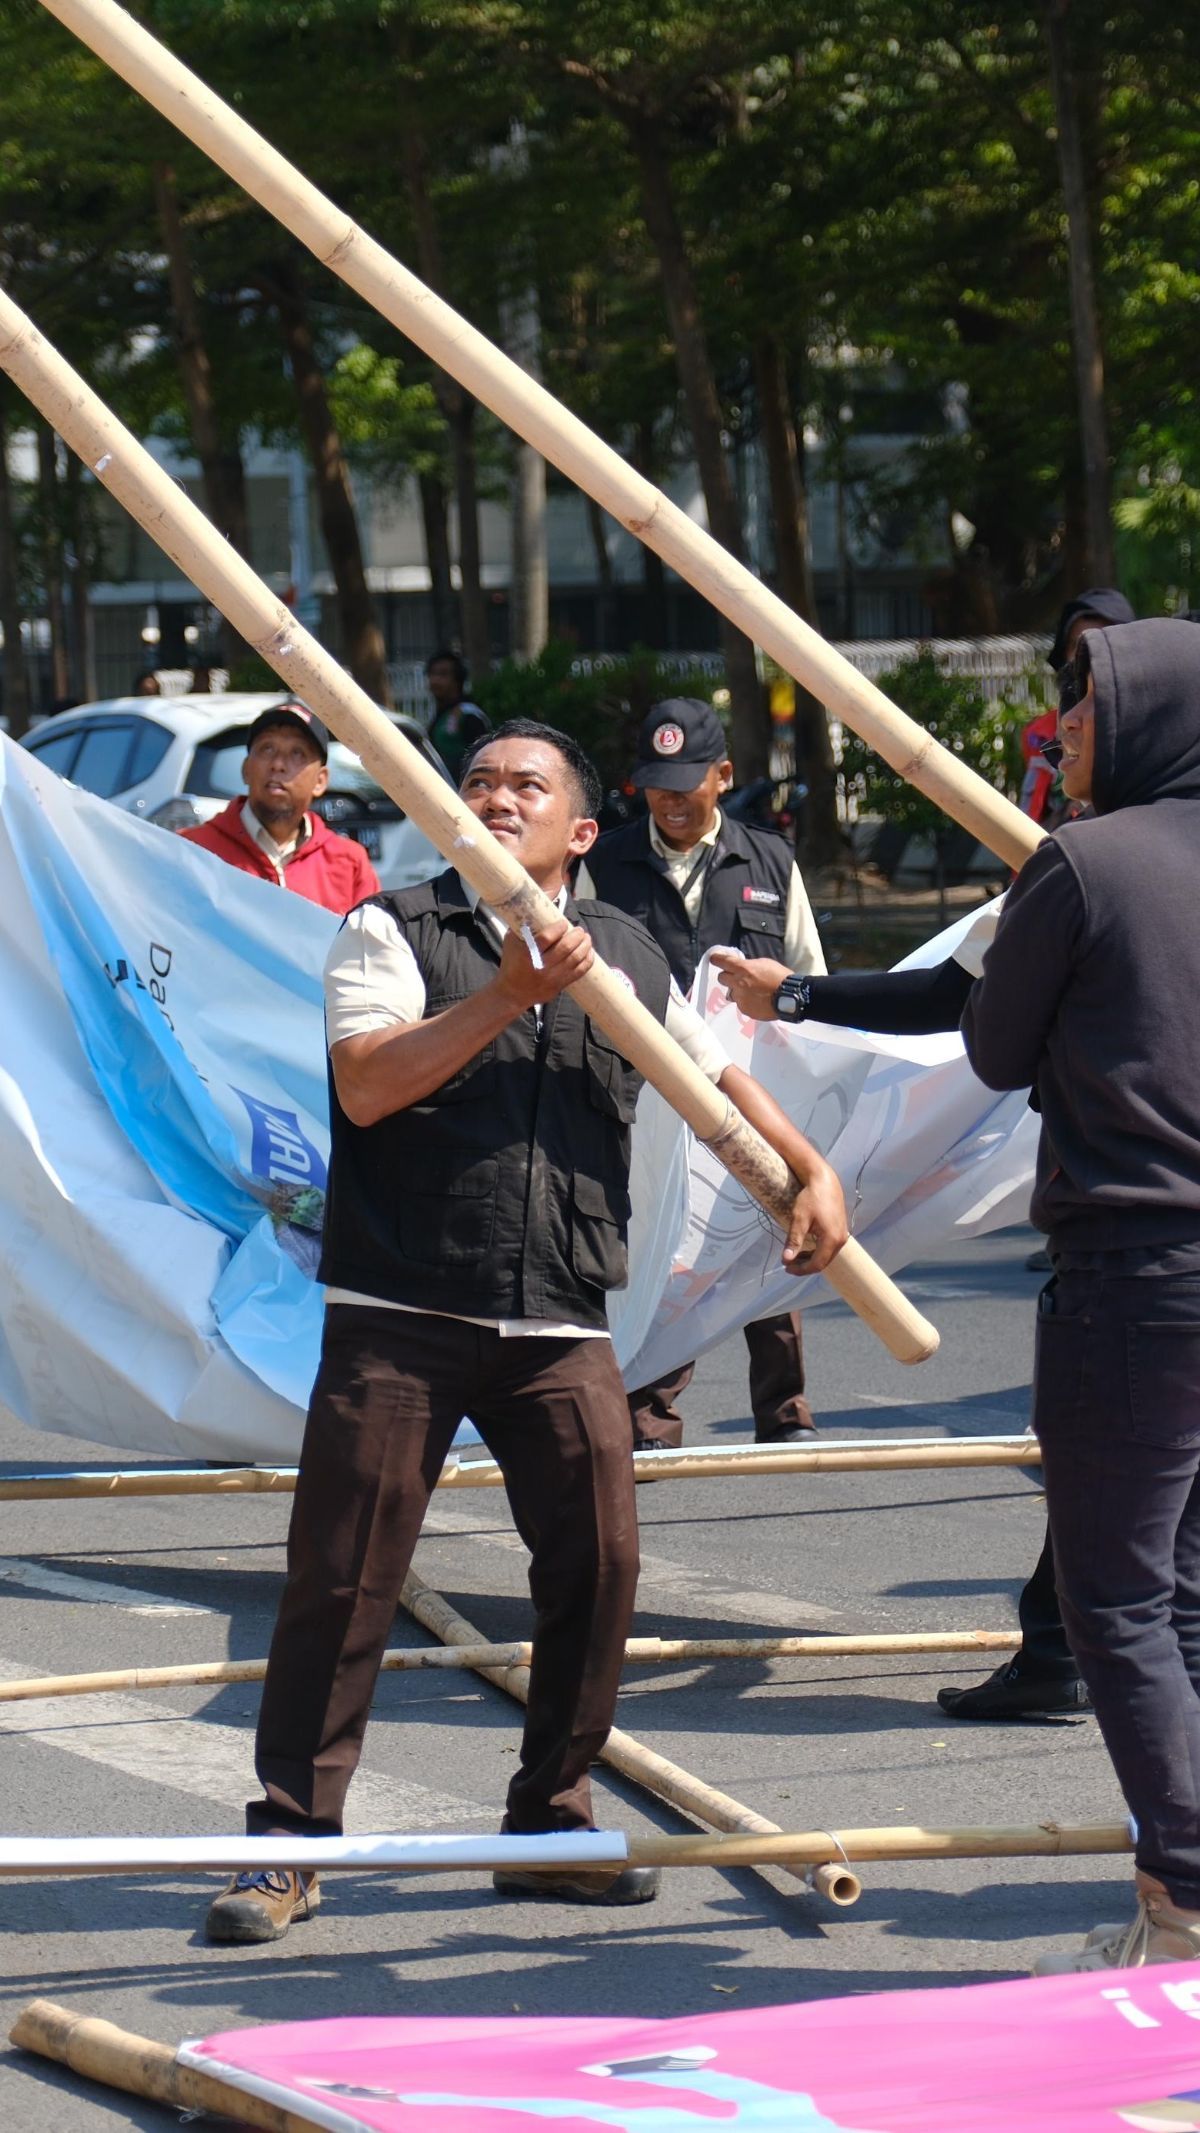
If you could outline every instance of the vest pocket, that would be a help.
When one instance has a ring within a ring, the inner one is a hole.
[[[633,1123],[641,1079],[608,1038],[588,1019],[585,1023],[584,1053],[589,1100],[597,1110],[626,1124]]]
[[[738,909],[737,918],[739,945],[748,958],[770,957],[776,960],[783,960],[783,949],[786,927],[786,910],[784,906],[770,909],[741,904]]]
[[[575,1173],[572,1180],[571,1260],[577,1276],[590,1285],[606,1289],[619,1285],[624,1278],[625,1264],[624,1238],[630,1212],[629,1193],[618,1185],[606,1186],[602,1181],[582,1173]]]
[[[499,1174],[498,1160],[489,1156],[464,1167],[425,1154],[412,1183],[406,1187],[397,1209],[397,1234],[400,1251],[407,1260],[426,1265],[452,1265],[476,1261],[489,1250],[493,1234]]]

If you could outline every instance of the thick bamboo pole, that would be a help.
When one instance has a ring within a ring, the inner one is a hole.
[[[180,2113],[214,2115],[270,2133],[319,2133],[320,2121],[247,2093],[200,2069],[180,2064],[169,2046],[120,2029],[105,2020],[82,2015],[44,1999],[29,2002],[10,2030],[10,2041],[19,2048],[56,2062],[85,2077],[130,2094],[141,2096]]]
[[[635,1478],[640,1481],[667,1479],[751,1479],[757,1476],[810,1472],[886,1472],[1040,1465],[1040,1447],[1033,1436],[995,1440],[937,1440],[841,1445],[834,1440],[814,1446],[744,1447],[634,1456]],[[0,1477],[0,1501],[35,1501],[191,1495],[286,1494],[295,1490],[296,1469],[233,1468],[226,1470],[106,1470]],[[502,1475],[492,1459],[448,1464],[435,1486],[454,1489],[502,1486]]]
[[[1020,1643],[1020,1629],[989,1631],[729,1638],[631,1638],[624,1653],[627,1664],[681,1667],[721,1662],[959,1654],[1011,1650]],[[0,1683],[0,1703],[193,1686],[225,1686],[262,1680],[267,1672],[265,1657],[28,1678]],[[528,1642],[391,1649],[381,1661],[383,1671],[449,1671],[528,1666],[533,1648]]]
[[[652,1750],[617,1727],[611,1729],[599,1759],[645,1789],[714,1830],[760,1838],[778,1836],[780,1827]],[[449,1602],[410,1571],[401,1592],[401,1605],[444,1643],[462,1648],[480,1643],[478,1632]],[[814,1863],[826,1868],[819,1883],[807,1867],[785,1863],[785,1871],[811,1884],[840,1907],[856,1902],[862,1887],[846,1863],[835,1858]],[[475,1664],[472,1669],[523,1704],[528,1700],[529,1667],[525,1662],[498,1666]]]
[[[1075,1825],[1048,1820],[1031,1825],[929,1828],[906,1826],[779,1831],[773,1829],[626,1838],[621,1832],[598,1832],[579,1839],[408,1835],[329,1838],[269,1837],[90,1839],[0,1839],[0,1879],[89,1878],[114,1873],[152,1876],[292,1868],[305,1872],[467,1873],[512,1869],[557,1872],[567,1863],[592,1867],[637,1864],[661,1867],[782,1868],[801,1873],[824,1865],[843,1869],[866,1861],[953,1858],[1061,1857],[1128,1853],[1134,1846],[1129,1823]]]
[[[918,788],[1009,864],[1018,868],[1041,840],[1039,831],[1014,805],[940,746],[675,505],[330,202],[243,120],[112,0],[41,0],[44,6],[303,243],[310,251],[512,429],[659,555]]]
[[[400,802],[437,847],[512,930],[537,932],[558,922],[557,908],[388,719],[312,637],[54,349],[5,293],[0,292],[0,367],[154,540],[217,606],[248,644],[357,752],[384,789]],[[796,1186],[786,1165],[695,1066],[616,975],[599,960],[571,990],[579,1003],[777,1222],[786,1229]],[[903,1362],[923,1360],[937,1349],[937,1333],[852,1238],[826,1273],[829,1282]]]

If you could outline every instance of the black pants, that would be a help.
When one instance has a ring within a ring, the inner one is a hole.
[[[246,1809],[249,1833],[339,1834],[346,1792],[358,1761],[376,1679],[428,1501],[462,1414],[469,1411],[501,1468],[517,1528],[531,1555],[530,1588],[535,1610],[532,1663],[520,1765],[507,1790],[507,1824],[517,1832],[586,1828],[592,1823],[588,1772],[611,1727],[638,1571],[637,1523],[625,1393],[608,1339],[511,1338],[450,1318],[339,1304],[327,1310],[321,1363],[309,1408],[288,1540],[288,1575],[270,1651],[257,1732],[256,1768],[266,1796]]]
[[[1066,1629],[1127,1803],[1138,1826],[1137,1866],[1163,1881],[1173,1902],[1200,1910],[1200,1273],[1157,1274],[1144,1268],[1137,1275],[1087,1269],[1060,1271],[1039,1299],[1033,1422],[1041,1442],[1058,1586]]]
[[[1048,1525],[1043,1546],[1033,1573],[1020,1594],[1018,1608],[1022,1637],[1020,1656],[1023,1676],[1070,1681],[1076,1679],[1079,1671],[1066,1634],[1057,1589],[1053,1545]]]
[[[794,1311],[747,1324],[744,1331],[748,1353],[750,1402],[755,1425],[755,1442],[775,1442],[788,1428],[813,1428],[813,1417],[806,1397],[801,1313]],[[672,1447],[682,1445],[684,1420],[675,1403],[690,1384],[696,1364],[689,1362],[655,1382],[629,1393],[629,1408],[635,1443],[653,1438]]]

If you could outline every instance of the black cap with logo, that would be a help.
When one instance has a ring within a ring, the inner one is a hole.
[[[247,730],[246,745],[248,751],[262,734],[280,727],[294,727],[304,732],[318,750],[323,763],[328,761],[330,736],[326,727],[305,705],[296,700],[291,700],[270,708],[259,714]]]
[[[728,744],[722,723],[710,704],[698,699],[678,698],[665,700],[652,708],[639,729],[635,766],[630,781],[637,788],[651,787],[673,791],[687,791],[696,788],[711,765],[728,758]]]

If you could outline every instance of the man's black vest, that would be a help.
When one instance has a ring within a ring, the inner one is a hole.
[[[431,1096],[368,1127],[357,1127],[344,1115],[330,1074],[331,1154],[319,1279],[324,1283],[422,1309],[478,1318],[538,1318],[604,1327],[606,1291],[625,1283],[630,1129],[642,1078],[570,997],[563,995],[543,1008],[540,1033],[533,1010],[522,1015]],[[491,928],[475,913],[456,873],[373,901],[390,914],[413,950],[426,990],[427,1019],[482,989],[496,976],[500,947]],[[670,979],[664,955],[630,917],[589,899],[566,908],[659,1022],[665,1015]]]
[[[707,864],[698,919],[694,926],[661,858],[650,843],[648,817],[603,835],[585,861],[597,897],[639,919],[666,955],[673,975],[684,992],[689,992],[699,962],[710,947],[728,945],[748,956],[782,960],[793,856],[785,840],[774,832],[748,828],[723,816],[711,861]]]

